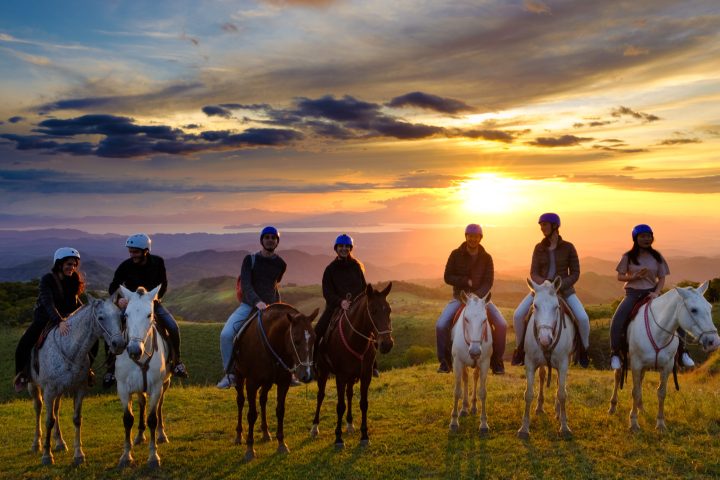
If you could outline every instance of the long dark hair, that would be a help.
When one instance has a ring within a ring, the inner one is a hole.
[[[80,261],[78,258],[78,267],[68,280],[72,288],[76,290],[78,296],[82,294],[85,290],[85,283],[84,276],[79,269]],[[66,257],[55,261],[51,270],[61,281],[65,278],[62,272],[62,268],[63,264],[68,257]]]
[[[641,248],[637,242],[637,240],[633,240],[633,246],[626,254],[630,262],[636,265],[639,265],[638,256],[641,250]],[[651,246],[648,247],[643,250],[648,251],[658,263],[663,263],[663,258],[661,254]]]

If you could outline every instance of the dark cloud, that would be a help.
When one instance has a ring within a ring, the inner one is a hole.
[[[585,142],[593,140],[593,138],[578,137],[573,135],[563,135],[559,137],[539,137],[528,144],[543,147],[562,147],[575,146]]]
[[[238,28],[235,24],[228,22],[225,23],[220,26],[222,30],[227,33],[236,33],[240,30]]]
[[[634,171],[638,169],[638,167],[632,166],[626,166],[621,169],[623,171]]]
[[[616,108],[611,111],[611,115],[618,118],[624,116],[629,116],[642,121],[648,123],[660,120],[661,118],[655,115],[635,111],[627,107],[621,106]]]
[[[418,91],[399,96],[394,98],[386,105],[393,108],[412,106],[435,111],[443,113],[454,114],[466,111],[474,111],[474,109],[465,103],[459,100],[449,98],[445,98]]]
[[[189,124],[181,126],[184,129],[196,129],[201,128],[201,125],[197,124]]]
[[[695,138],[675,138],[673,139],[667,139],[660,142],[659,145],[680,145],[689,144],[702,143],[701,139]]]
[[[208,116],[217,116],[225,118],[232,118],[232,112],[227,109],[217,105],[211,105],[209,106],[203,106],[202,111]]]
[[[300,98],[296,101],[297,109],[295,113],[301,117],[317,117],[342,122],[353,122],[357,124],[369,122],[379,117],[380,105],[372,103],[360,101],[351,96],[347,95],[340,99],[336,99],[329,94],[318,99]]]
[[[462,136],[473,139],[480,139],[492,141],[496,141],[506,143],[512,143],[517,135],[518,136],[521,132],[508,132],[499,130],[485,129],[478,129],[476,130],[467,130],[459,132],[458,136]]]
[[[25,120],[25,118],[21,116],[13,116],[8,119],[8,122],[13,123],[18,123],[24,120]]]
[[[641,148],[618,148],[627,144],[617,144],[608,146],[602,145],[593,145],[593,149],[600,150],[614,152],[631,154],[636,153],[648,152],[649,150]]]

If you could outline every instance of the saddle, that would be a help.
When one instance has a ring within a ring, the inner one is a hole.
[[[39,352],[46,340],[51,330],[57,327],[57,324],[50,322],[48,322],[41,332],[33,347],[32,351],[35,353],[32,357],[32,367],[37,375],[39,372],[39,362],[37,352]]]
[[[628,317],[624,319],[622,329],[621,354],[621,360],[624,366],[626,364],[629,347],[627,337],[627,330],[632,320],[639,312],[642,307],[650,301],[650,297],[646,296],[635,303]]]

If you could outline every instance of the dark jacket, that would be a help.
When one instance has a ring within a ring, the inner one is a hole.
[[[328,308],[333,310],[340,306],[341,300],[346,299],[349,293],[351,299],[353,299],[365,290],[367,284],[364,275],[364,269],[361,263],[356,259],[352,257],[345,259],[337,257],[326,268],[323,274],[322,283],[322,292]]]
[[[451,252],[446,265],[444,275],[444,281],[448,284],[453,286],[453,297],[459,300],[461,291],[468,293],[473,293],[482,298],[489,292],[492,287],[494,280],[494,267],[492,257],[487,253],[481,244],[478,248],[478,254],[474,261],[468,251],[464,241],[459,247]],[[472,287],[468,286],[468,279],[472,279]]]
[[[279,255],[275,254],[271,257],[265,257],[260,253],[255,253],[255,258],[254,267],[252,264],[252,255],[246,255],[243,261],[241,269],[241,283],[243,295],[242,302],[254,307],[257,303],[261,301],[269,305],[280,301],[279,285],[286,270],[286,263]]]
[[[136,264],[129,258],[121,263],[115,272],[114,277],[109,287],[109,293],[112,294],[118,289],[120,285],[124,285],[129,290],[134,291],[141,286],[149,291],[160,285],[161,285],[158,295],[158,299],[162,298],[167,289],[168,284],[164,260],[159,256],[148,254],[146,263],[144,265]]]
[[[579,278],[580,274],[579,259],[575,248],[573,244],[563,240],[559,237],[557,246],[554,252],[556,268],[556,275],[560,276],[562,280],[562,284],[559,292],[565,297],[575,293],[574,285]],[[536,245],[532,257],[531,270],[530,272],[532,277],[538,277],[544,280],[554,280],[547,277],[550,266],[550,259],[549,240],[545,239]]]
[[[41,278],[39,286],[39,293],[34,312],[34,321],[46,324],[49,322],[57,324],[77,309],[81,307],[82,303],[79,298],[80,290],[80,283],[78,273],[74,273],[72,277],[63,277],[60,281],[54,273],[48,273]]]

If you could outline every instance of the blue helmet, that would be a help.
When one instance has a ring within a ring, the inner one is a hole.
[[[465,235],[472,234],[476,234],[482,236],[483,234],[482,227],[478,224],[468,224],[465,230]]]
[[[334,248],[337,248],[338,245],[347,245],[351,247],[351,249],[354,245],[354,243],[353,238],[346,234],[342,234],[337,237],[335,241]]]
[[[262,242],[262,238],[266,235],[271,234],[269,235],[274,235],[278,238],[278,242],[279,242],[280,236],[279,231],[273,226],[267,226],[262,229],[262,230],[260,234],[260,239]]]
[[[548,212],[549,213],[543,213],[539,218],[538,223],[546,222],[552,224],[554,224],[559,228],[561,224],[560,217],[556,213],[552,213]]]
[[[634,242],[636,241],[639,234],[644,233],[648,233],[652,235],[654,233],[653,232],[650,226],[646,224],[638,224],[633,228],[632,233],[632,238]]]

